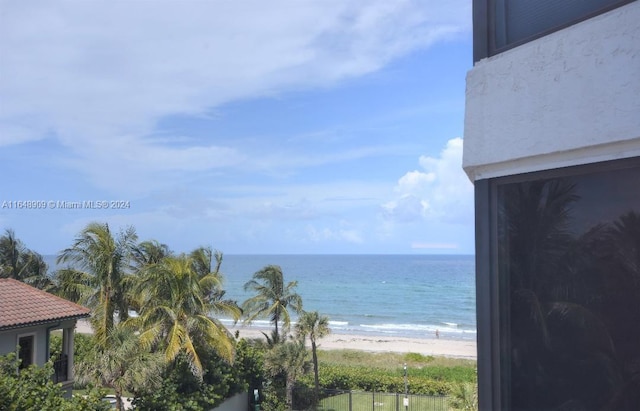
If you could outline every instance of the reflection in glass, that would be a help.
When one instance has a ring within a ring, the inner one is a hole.
[[[498,273],[501,290],[501,333],[504,337],[501,364],[504,403],[514,410],[640,410],[640,167],[619,170],[498,185]]]

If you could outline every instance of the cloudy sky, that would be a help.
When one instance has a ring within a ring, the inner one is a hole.
[[[68,246],[88,221],[108,222],[114,230],[133,225],[141,239],[157,239],[179,252],[205,244],[229,254],[350,253],[473,253],[473,188],[461,169],[465,74],[471,66],[471,1],[334,0],[208,1],[0,1],[0,229],[12,228],[29,248],[51,255]]]

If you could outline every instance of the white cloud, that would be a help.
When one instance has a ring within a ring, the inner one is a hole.
[[[333,243],[337,242],[341,243],[362,244],[364,241],[361,233],[357,229],[348,226],[350,225],[344,221],[340,223],[341,227],[335,228],[325,227],[319,229],[312,225],[308,225],[306,229],[306,236],[305,240],[314,243]]]
[[[462,169],[462,151],[463,141],[460,137],[448,141],[446,146],[437,158],[422,155],[419,160],[422,171],[417,170],[408,172],[398,180],[395,190],[400,195],[382,205],[382,214],[385,220],[393,222],[410,222],[422,220],[450,223],[468,224],[473,221],[473,186],[469,181]]]
[[[343,1],[294,2],[289,0],[229,2],[123,2],[101,1],[11,2],[2,0],[0,4],[2,19],[0,26],[0,101],[0,146],[26,143],[44,138],[54,138],[71,152],[69,164],[101,186],[118,187],[133,180],[141,187],[146,183],[159,184],[156,171],[214,170],[221,167],[239,166],[250,161],[236,148],[219,145],[214,135],[207,144],[171,146],[172,135],[162,141],[149,139],[157,130],[159,120],[172,115],[202,116],[224,103],[305,88],[328,85],[378,69],[397,57],[469,29],[469,1]],[[104,170],[116,170],[106,177]]]

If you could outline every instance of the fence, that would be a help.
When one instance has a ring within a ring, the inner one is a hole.
[[[408,395],[405,400],[405,394],[395,393],[367,392],[352,391],[324,390],[321,395],[317,405],[313,405],[312,397],[311,393],[307,392],[302,395],[299,393],[294,394],[293,410],[336,411],[449,411],[448,397],[444,396],[412,395]]]

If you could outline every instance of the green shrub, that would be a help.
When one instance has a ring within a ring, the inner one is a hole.
[[[79,396],[69,399],[65,398],[60,384],[54,383],[52,379],[53,369],[52,363],[48,362],[44,367],[32,365],[17,372],[19,361],[14,352],[5,356],[0,356],[0,409],[9,411],[48,410],[76,411],[91,410],[101,411],[110,409],[109,404],[101,400],[105,391],[95,390],[89,390],[85,396]]]
[[[442,366],[428,366],[420,368],[410,368],[409,371],[410,375],[422,378],[424,378],[455,383],[474,383],[477,378],[477,374],[474,368],[459,366],[446,367]],[[397,375],[403,375],[403,370],[398,369],[395,373]]]
[[[154,410],[191,411],[214,408],[228,398],[239,392],[251,390],[262,386],[262,351],[241,339],[236,345],[236,355],[234,364],[230,364],[221,359],[214,351],[201,349],[201,360],[204,371],[203,379],[199,380],[193,375],[183,353],[179,354],[175,361],[167,366],[162,377],[162,383],[160,389],[146,390],[135,393],[134,405],[141,410]]]
[[[432,362],[435,358],[436,357],[430,356],[426,356],[419,353],[408,353],[404,355],[404,358],[405,362],[420,363],[427,363]]]
[[[332,389],[354,390],[388,392],[404,392],[404,375],[399,375],[396,371],[360,366],[349,366],[321,365],[320,370],[320,384],[323,388]],[[419,375],[410,374],[408,378],[409,384],[409,392],[413,394],[434,395],[447,395],[453,390],[453,382],[439,380]],[[313,376],[307,375],[301,378],[300,383],[307,386],[313,386]]]

